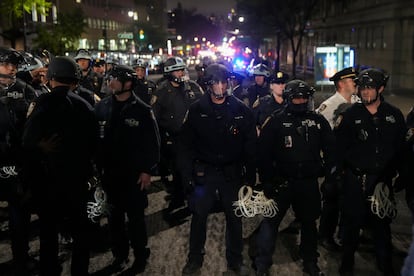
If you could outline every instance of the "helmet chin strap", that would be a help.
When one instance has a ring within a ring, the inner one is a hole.
[[[225,94],[223,93],[217,93],[213,91],[212,92],[212,93],[215,98],[215,99],[220,100],[224,98],[225,96]]]

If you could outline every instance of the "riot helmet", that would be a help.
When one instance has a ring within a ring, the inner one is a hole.
[[[313,94],[314,94],[315,90],[314,88],[310,86],[305,82],[301,80],[293,80],[288,82],[285,87],[283,91],[283,98],[287,104],[287,108],[291,111],[295,113],[303,113],[311,110],[310,106]],[[295,99],[304,99],[307,101],[300,103],[295,103]]]
[[[186,66],[182,58],[178,57],[171,57],[166,60],[164,64],[164,76],[169,80],[177,83],[180,84],[184,82],[184,77],[177,77],[173,76],[172,72],[176,71],[185,70]]]
[[[145,79],[145,78],[148,74],[148,62],[147,62],[143,59],[137,59],[132,66],[132,67],[135,71],[137,75],[137,78],[141,80]]]
[[[78,83],[81,77],[81,73],[78,65],[72,58],[64,56],[58,56],[53,58],[48,66],[47,77],[48,80],[55,80],[65,84],[69,84]]]
[[[34,56],[31,54],[27,52],[21,52],[25,62],[20,64],[18,67],[18,71],[31,71],[37,69],[39,69],[45,67],[45,63],[42,61],[40,57]]]
[[[267,65],[263,64],[264,63],[260,63],[253,67],[253,75],[256,76],[264,76],[266,78],[270,77],[270,71]]]
[[[137,79],[135,71],[130,67],[125,65],[122,65],[114,64],[110,71],[109,70],[108,75],[110,80],[115,79],[121,82],[122,86],[121,90],[113,92],[117,95],[118,95],[128,91],[131,91],[135,85]],[[131,81],[131,87],[127,89],[125,87],[125,83],[129,81]]]
[[[133,70],[134,69],[138,67],[142,68],[147,69],[148,65],[148,63],[143,59],[137,59],[133,62],[135,63],[132,65]]]
[[[195,70],[198,72],[204,72],[206,68],[207,67],[203,64],[199,64],[195,65]]]
[[[388,74],[387,76],[383,71],[373,68],[369,68],[364,70],[360,72],[358,76],[355,80],[356,85],[359,87],[369,87],[374,88],[378,90],[381,86],[385,87],[389,78]]]
[[[378,99],[379,95],[379,91],[381,87],[385,87],[389,78],[389,76],[382,71],[378,69],[373,68],[369,68],[364,70],[360,72],[358,76],[355,80],[355,82],[357,86],[358,91],[358,95],[361,99],[364,104],[370,104],[374,102]],[[376,90],[376,94],[375,98],[366,100],[365,101],[361,95],[361,90],[367,88],[373,88]]]
[[[75,61],[79,61],[77,60],[82,59],[92,60],[92,58],[88,50],[84,49],[79,49],[77,52],[75,58],[74,56]]]
[[[0,47],[0,63],[9,63],[17,66],[18,65],[24,62],[24,57],[18,52],[15,49],[11,48],[4,47]]]
[[[232,94],[232,88],[230,80],[231,78],[231,73],[224,64],[213,63],[206,68],[204,76],[204,82],[207,88],[207,92],[213,95],[217,100],[223,99],[224,97]],[[227,90],[223,91],[223,85],[226,85],[226,89]]]

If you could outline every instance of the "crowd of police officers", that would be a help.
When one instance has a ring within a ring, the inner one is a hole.
[[[113,274],[129,266],[129,247],[133,249],[134,259],[130,268],[135,273],[144,272],[149,254],[144,209],[148,206],[147,190],[151,183],[151,176],[160,175],[167,191],[168,213],[180,208],[187,208],[192,213],[187,264],[183,264],[182,275],[199,275],[206,252],[205,245],[208,214],[219,204],[226,217],[226,261],[229,275],[250,275],[242,255],[242,220],[234,211],[240,188],[245,185],[262,191],[267,199],[272,199],[279,205],[275,216],[265,217],[253,236],[255,249],[251,259],[256,275],[271,275],[272,258],[275,248],[279,225],[290,206],[301,227],[300,250],[304,272],[310,275],[323,275],[318,265],[318,241],[330,250],[342,250],[342,258],[339,271],[340,275],[353,275],[355,262],[354,257],[363,230],[372,232],[378,269],[385,275],[398,275],[392,264],[391,223],[396,214],[394,192],[405,188],[409,207],[414,211],[410,170],[414,163],[413,131],[408,127],[400,110],[386,102],[383,95],[389,76],[384,71],[372,68],[357,72],[352,68],[346,68],[331,76],[337,92],[314,111],[314,88],[302,80],[291,80],[285,72],[274,72],[263,62],[253,68],[254,81],[247,87],[244,72],[236,72],[225,61],[197,66],[198,80],[193,81],[188,78],[186,65],[181,57],[169,57],[164,64],[164,78],[156,83],[147,79],[147,64],[140,58],[130,66],[121,65],[115,61],[93,58],[87,50],[80,49],[74,58],[55,56],[46,51],[35,55],[0,46],[0,200],[8,202],[10,238],[16,275],[60,275],[62,269],[58,259],[60,234],[68,232],[73,240],[71,270],[72,275],[88,275],[90,240],[96,230],[88,219],[98,219],[102,212],[93,213],[88,204],[91,189],[102,189],[106,206],[113,259],[110,267]],[[40,259],[39,265],[28,255],[31,213],[39,215]],[[403,269],[405,276],[412,273],[410,254]],[[407,122],[411,128],[414,115],[410,112]]]

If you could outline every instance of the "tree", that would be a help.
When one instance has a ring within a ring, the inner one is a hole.
[[[57,55],[63,55],[65,51],[73,51],[77,49],[76,43],[81,36],[81,34],[85,31],[86,25],[84,21],[84,14],[81,8],[78,7],[68,12],[63,12],[58,14],[58,22],[48,29],[44,28],[37,28],[38,37],[34,39],[34,42],[37,47],[42,49],[46,49],[53,53]]]
[[[300,49],[303,37],[306,33],[308,24],[311,19],[312,13],[317,4],[318,0],[259,0],[255,1],[245,0],[237,0],[237,9],[239,13],[246,14],[248,18],[255,18],[250,22],[254,22],[261,28],[258,30],[264,30],[264,33],[270,31],[281,36],[289,41],[293,55],[292,74],[294,78],[296,75],[296,59]],[[251,26],[252,30],[256,32],[256,29]]]
[[[3,14],[2,19],[5,26],[3,31],[0,35],[2,35],[5,39],[10,40],[12,47],[15,48],[17,39],[23,36],[25,40],[26,25],[26,21],[25,19],[26,13],[32,13],[32,7],[36,7],[37,13],[45,15],[49,10],[52,4],[51,2],[44,0],[2,0],[0,4],[0,14]]]
[[[172,11],[175,15],[174,21],[170,21],[169,28],[175,28],[177,33],[181,35],[184,41],[188,43],[193,40],[194,37],[204,37],[213,42],[217,42],[221,40],[222,33],[220,27],[215,24],[208,18],[201,14],[198,14],[196,9],[187,10],[182,7],[181,3],[178,3],[177,7]],[[213,14],[210,18],[214,18]]]

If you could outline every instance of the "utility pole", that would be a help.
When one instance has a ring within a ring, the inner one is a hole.
[[[27,51],[27,30],[26,13],[24,7],[24,0],[22,0],[22,9],[23,15],[22,13],[23,19],[23,45],[24,51]]]
[[[108,19],[109,1],[110,0],[106,0],[106,4],[104,17],[104,29],[103,31],[104,43],[105,57],[109,56],[108,55],[108,34],[107,36]]]

